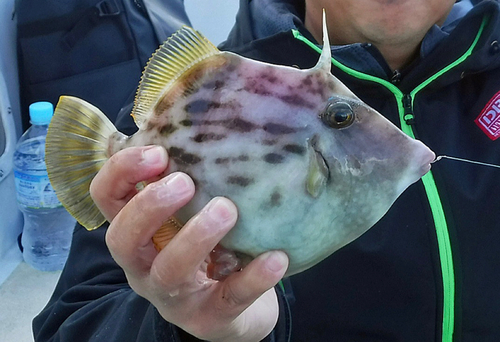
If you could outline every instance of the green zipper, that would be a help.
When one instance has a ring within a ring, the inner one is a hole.
[[[443,310],[442,333],[442,342],[453,342],[455,305],[455,279],[452,249],[449,234],[448,226],[439,194],[432,172],[430,170],[422,179],[435,225],[442,274],[443,288]],[[415,139],[415,134],[412,125],[414,120],[413,111],[413,107],[415,96],[423,89],[432,82],[467,59],[471,54],[477,43],[488,21],[485,17],[473,42],[467,51],[458,59],[427,79],[408,94],[405,94],[393,84],[386,80],[363,73],[346,66],[338,61],[332,58],[332,64],[344,72],[356,78],[377,83],[383,86],[393,93],[397,103],[401,126],[402,131],[411,137]],[[319,53],[321,53],[321,48],[317,46],[306,38],[297,30],[291,30],[295,38],[305,43]]]

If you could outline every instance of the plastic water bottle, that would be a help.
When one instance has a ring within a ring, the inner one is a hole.
[[[45,141],[49,123],[53,114],[53,105],[49,102],[37,102],[30,105],[29,112],[32,126],[22,135],[17,144],[14,156],[14,171],[18,205],[24,216],[24,224],[21,242],[23,247],[23,257],[26,263],[39,270],[46,271],[62,270],[69,252],[75,220],[65,209],[58,200],[48,178],[45,162]]]

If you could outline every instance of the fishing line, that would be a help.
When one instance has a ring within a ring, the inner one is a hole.
[[[444,155],[443,155],[436,157],[436,159],[431,163],[434,163],[444,158],[452,160],[459,161],[486,166],[497,168],[500,168],[500,165],[498,165],[487,163],[476,161],[466,159],[455,157],[448,156]]]

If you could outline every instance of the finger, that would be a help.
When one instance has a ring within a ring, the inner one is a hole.
[[[236,207],[229,199],[221,197],[216,197],[209,202],[200,212],[189,221],[183,227],[166,247],[162,250],[154,261],[150,271],[154,281],[164,285],[168,285],[172,290],[192,281],[201,264],[204,263],[207,256],[215,246],[234,225],[237,219],[237,211]]]
[[[152,242],[152,237],[164,222],[191,199],[195,192],[194,184],[190,177],[184,173],[176,172],[159,181],[150,184],[130,200],[116,216],[111,223],[106,235],[106,242],[114,258],[123,268],[132,272],[149,272],[152,261],[157,254]]]
[[[132,196],[137,193],[136,184],[156,176],[165,170],[167,166],[168,160],[167,154],[164,148],[159,146],[146,146],[142,147],[131,147],[118,152],[107,161],[91,183],[90,189],[90,193],[94,201],[106,218],[111,221]]]
[[[217,301],[214,306],[220,315],[225,315],[229,318],[238,316],[246,309],[257,299],[278,283],[284,275],[288,266],[288,257],[283,251],[270,251],[262,254],[255,259],[240,272],[234,273],[223,282],[220,290],[221,292],[216,299]]]

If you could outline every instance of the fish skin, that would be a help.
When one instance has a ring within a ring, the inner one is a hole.
[[[429,170],[434,154],[424,144],[409,137],[373,109],[364,103],[330,73],[329,57],[324,57],[325,49],[316,68],[305,70],[259,62],[228,52],[218,52],[196,62],[164,89],[152,106],[135,117],[140,130],[129,138],[114,132],[107,139],[107,157],[128,146],[163,145],[169,153],[170,161],[166,174],[181,170],[192,176],[197,190],[193,200],[176,214],[178,221],[185,222],[216,196],[227,196],[237,205],[239,213],[237,225],[221,240],[221,245],[247,261],[266,251],[281,250],[286,252],[290,261],[286,275],[292,275],[308,269],[364,233],[382,217],[401,193]],[[346,127],[332,127],[329,112],[332,108],[347,108],[353,121]],[[62,101],[60,112],[73,110]],[[143,89],[140,85],[137,98],[141,100]],[[150,70],[144,77],[155,77]]]
[[[305,270],[362,234],[381,217],[404,188],[420,178],[426,170],[424,166],[434,158],[431,152],[419,142],[408,137],[379,114],[341,87],[329,74],[316,70],[305,70],[264,64],[228,53],[222,53],[216,59],[225,58],[226,62],[214,72],[196,81],[198,86],[166,108],[162,105],[155,108],[155,113],[145,124],[146,128],[133,135],[123,147],[153,144],[163,145],[168,151],[171,161],[167,173],[178,171],[186,172],[194,179],[197,189],[196,197],[176,215],[184,223],[214,196],[226,196],[234,201],[239,211],[238,223],[220,243],[226,248],[254,257],[268,250],[284,250],[290,258],[289,275]],[[355,122],[347,128],[338,130],[327,126],[319,116],[328,103],[343,102],[350,104],[356,115]],[[318,158],[317,153],[326,163],[329,173],[321,193],[315,197],[307,193],[305,185],[309,172],[310,158]],[[181,81],[179,88],[186,89]],[[172,98],[167,92],[164,98]]]

